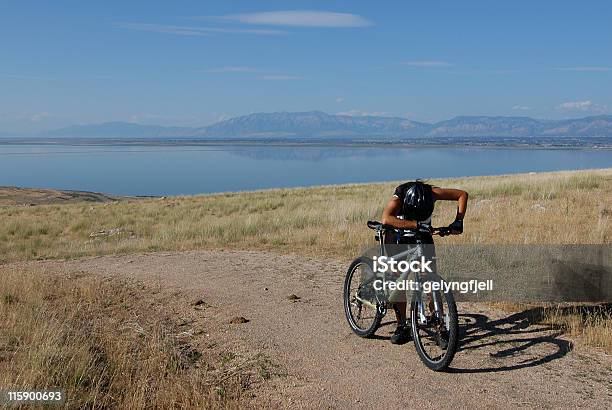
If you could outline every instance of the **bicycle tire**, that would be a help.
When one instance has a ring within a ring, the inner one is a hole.
[[[351,303],[359,303],[359,301],[352,301],[351,288],[351,283],[354,275],[358,267],[365,264],[367,266],[372,270],[372,262],[369,258],[359,257],[351,263],[346,274],[343,288],[343,292],[345,316],[353,332],[361,337],[368,338],[373,336],[379,327],[384,315],[380,312],[380,303],[376,301],[376,309],[370,325],[366,327],[360,327],[354,317],[351,308]]]
[[[441,356],[439,360],[433,360],[427,353],[423,345],[423,341],[418,331],[419,325],[417,319],[419,314],[418,309],[418,301],[413,298],[411,305],[411,327],[413,339],[417,353],[422,362],[430,369],[437,372],[446,370],[452,361],[457,350],[459,334],[458,323],[458,316],[456,304],[452,292],[440,293],[446,301],[446,306],[448,317],[448,338],[446,352]]]

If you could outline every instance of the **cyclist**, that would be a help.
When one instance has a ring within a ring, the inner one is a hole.
[[[383,211],[382,223],[398,229],[421,232],[420,236],[422,243],[430,245],[431,251],[428,257],[433,256],[433,239],[431,233],[431,217],[434,208],[435,202],[440,200],[457,201],[458,205],[455,221],[448,226],[451,234],[461,234],[463,230],[463,220],[466,210],[468,198],[468,193],[462,190],[434,187],[419,180],[399,184],[396,188],[392,198]],[[407,342],[410,337],[410,328],[406,318],[406,310],[407,302],[393,302],[393,306],[397,320],[397,327],[391,338],[391,344],[401,344]],[[409,235],[387,234],[385,236],[385,243],[404,244],[414,244],[416,240],[414,234]]]

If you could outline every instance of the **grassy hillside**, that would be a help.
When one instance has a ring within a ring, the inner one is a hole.
[[[214,249],[269,249],[277,251],[351,258],[366,244],[372,243],[372,235],[365,225],[366,220],[379,218],[397,183],[381,183],[278,190],[125,201],[94,204],[88,203],[28,206],[0,206],[0,262],[47,258],[66,258],[93,255],[169,250]],[[471,194],[465,223],[465,234],[448,240],[461,243],[610,243],[612,239],[612,169],[595,171],[567,172],[437,180],[429,181],[440,186],[462,188]],[[446,225],[454,219],[454,204],[440,203],[434,215],[434,225]]]
[[[268,378],[267,361],[256,361],[245,367],[236,368],[223,350],[203,357],[178,338],[180,326],[171,306],[174,296],[160,301],[158,293],[137,284],[93,276],[72,277],[45,275],[16,266],[0,266],[0,385],[41,389],[51,385],[64,387],[69,398],[68,407],[237,407],[247,381]],[[379,218],[397,183],[324,187],[96,203],[76,203],[29,206],[0,205],[0,262],[164,250],[217,249],[267,249],[318,256],[353,257],[366,244],[372,243],[372,232],[365,227],[365,220]],[[607,170],[469,178],[430,181],[441,186],[462,188],[471,193],[464,235],[447,239],[459,243],[612,243],[612,169]],[[553,325],[581,343],[612,352],[612,319],[607,307],[542,306],[538,320]],[[455,215],[453,204],[440,204],[434,216],[435,226],[450,223]],[[506,304],[498,308],[520,309]]]

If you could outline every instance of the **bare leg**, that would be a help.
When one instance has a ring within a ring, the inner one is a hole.
[[[395,312],[396,316],[397,324],[400,325],[404,325],[406,322],[406,313],[407,303],[405,302],[397,302],[393,304],[393,308]]]

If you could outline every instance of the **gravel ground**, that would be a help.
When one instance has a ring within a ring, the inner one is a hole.
[[[227,349],[245,354],[261,352],[277,365],[270,379],[249,389],[245,400],[252,406],[322,408],[373,407],[474,408],[526,407],[530,408],[577,407],[609,408],[612,401],[612,359],[603,353],[583,347],[572,349],[572,343],[558,332],[541,325],[529,324],[527,312],[508,314],[474,304],[459,304],[462,345],[448,373],[433,373],[420,362],[411,343],[401,346],[391,345],[387,339],[393,329],[390,314],[374,339],[362,339],[353,334],[345,321],[342,304],[342,281],[348,261],[326,261],[262,252],[238,252],[199,251],[193,252],[110,256],[64,261],[45,261],[6,265],[0,269],[28,267],[52,273],[73,273],[80,272],[133,279],[144,282],[151,288],[174,295],[171,309],[186,320],[190,329],[207,329],[194,343],[204,346],[212,341],[225,345]]]

